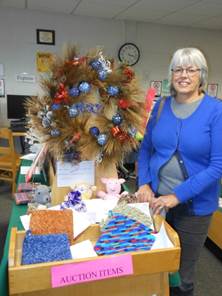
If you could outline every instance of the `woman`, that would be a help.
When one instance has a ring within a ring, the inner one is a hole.
[[[159,118],[157,117],[159,102],[155,105],[139,152],[138,169],[139,184],[138,197],[141,202],[149,201],[154,213],[159,213],[163,208],[167,209],[166,219],[177,232],[179,236],[181,245],[181,260],[179,272],[181,279],[181,286],[171,289],[171,295],[193,295],[193,285],[195,265],[207,235],[208,228],[212,214],[218,208],[218,201],[220,181],[222,174],[222,103],[219,99],[211,97],[204,92],[207,81],[208,68],[204,55],[197,48],[184,48],[176,51],[172,58],[169,69],[169,76],[171,95],[166,98]]]

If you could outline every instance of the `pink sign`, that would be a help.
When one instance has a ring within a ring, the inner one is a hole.
[[[114,256],[107,258],[103,258],[96,260],[84,262],[68,264],[57,266],[51,267],[51,283],[53,288],[58,287],[69,285],[77,284],[86,282],[100,280],[108,278],[119,277],[127,275],[133,274],[132,256],[127,254],[126,255]]]

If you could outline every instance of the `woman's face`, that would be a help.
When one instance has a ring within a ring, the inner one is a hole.
[[[199,93],[200,79],[200,69],[196,66],[189,65],[187,66],[178,66],[172,69],[172,82],[173,86],[176,91],[177,95],[198,95]]]

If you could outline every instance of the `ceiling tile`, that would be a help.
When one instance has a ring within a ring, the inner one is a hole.
[[[43,11],[50,12],[54,12],[67,13],[67,14],[71,13],[77,4],[78,4],[79,0],[37,0],[28,0],[28,9],[38,10]]]
[[[159,20],[154,23],[162,24],[178,26],[190,26],[194,23],[198,21],[205,21],[206,23],[206,17],[204,16],[199,16],[194,18],[194,16],[192,15],[184,15],[181,13],[179,13],[177,14],[170,15],[161,19],[157,19]]]
[[[222,1],[220,0],[202,0],[201,2],[204,6],[207,2],[207,4],[217,4],[221,5],[222,3]]]
[[[191,7],[184,8],[183,10],[182,10],[184,14],[189,15],[187,14],[198,15],[204,15],[209,17],[212,16],[221,14],[222,16],[222,0],[220,4],[215,4],[205,3],[203,6],[202,2],[198,4],[196,4]]]
[[[92,16],[97,17],[112,18],[123,10],[124,10],[128,7],[132,6],[140,0],[112,0],[82,0],[76,9],[73,13],[76,15]]]
[[[192,27],[199,28],[209,29],[220,30],[222,29],[222,26],[221,17],[214,17],[210,18],[203,20],[198,21],[192,24]]]
[[[27,1],[23,0],[0,0],[0,6],[3,7],[16,8],[20,8],[24,9],[25,7],[25,2]]]
[[[184,8],[184,7],[188,7],[200,1],[196,0],[169,0],[165,1],[161,0],[153,0],[145,1],[147,0],[142,0],[132,7],[131,7],[123,12],[116,17],[119,19],[129,19],[140,20],[144,21],[148,20],[148,21],[163,17],[164,16]]]
[[[222,29],[222,0],[0,0],[0,8],[3,7],[26,9],[53,13],[58,13],[107,18],[148,22],[152,22],[156,24],[165,24],[179,26]],[[28,7],[26,8],[26,3]]]

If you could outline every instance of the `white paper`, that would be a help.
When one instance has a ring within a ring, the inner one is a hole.
[[[24,155],[20,157],[20,159],[31,160],[33,161],[35,159],[36,155],[36,153],[30,153],[25,155]]]
[[[20,216],[20,219],[24,228],[26,231],[29,230],[30,221],[31,215],[30,214],[28,215],[24,215]]]
[[[90,220],[88,218],[86,214],[87,213],[76,212],[78,211],[73,211],[73,220],[74,238],[75,238],[85,230],[92,224]]]
[[[222,198],[219,198],[219,207],[222,208]]]
[[[99,223],[108,216],[109,209],[110,210],[112,210],[117,204],[117,200],[103,200],[98,198],[98,199],[83,200],[86,205],[87,210],[86,214],[88,215],[89,219],[92,223]]]
[[[170,239],[169,238],[166,232],[166,230],[163,222],[162,224],[160,230],[157,234],[153,234],[156,238],[155,242],[154,243],[151,248],[151,250],[165,248],[173,248],[174,246]]]
[[[108,212],[114,208],[117,204],[118,200],[117,199],[109,200],[105,200],[98,198],[97,199],[83,200],[86,205],[87,210],[86,214],[88,215],[89,219],[92,223],[100,223],[102,220],[107,218],[108,214]],[[128,206],[134,207],[140,210],[141,211],[150,218],[151,222],[152,222],[149,209],[149,203],[131,203],[133,204],[128,204]],[[151,228],[153,229],[153,224],[151,224]]]
[[[30,166],[21,166],[20,169],[20,174],[22,175],[26,175],[30,169],[32,167]],[[36,175],[40,174],[40,168],[38,167],[36,167],[34,173]]]
[[[153,220],[151,216],[149,204],[148,202],[143,202],[145,203],[134,203],[128,204],[128,206],[136,208],[145,214],[150,221],[151,223],[149,227],[152,229],[154,229]]]
[[[60,187],[64,187],[71,186],[74,184],[86,183],[90,185],[94,185],[95,183],[95,165],[94,161],[83,161],[77,164],[74,164],[69,162],[65,162],[57,161],[57,168],[56,172],[57,176],[57,186]]]
[[[97,255],[95,251],[94,250],[93,245],[90,240],[86,240],[71,246],[70,248],[73,260],[74,259],[78,259],[90,257],[96,257]]]
[[[142,203],[131,203],[127,204],[128,206],[136,208],[142,212],[149,217],[151,217],[149,208],[149,204],[148,202],[144,202]]]

